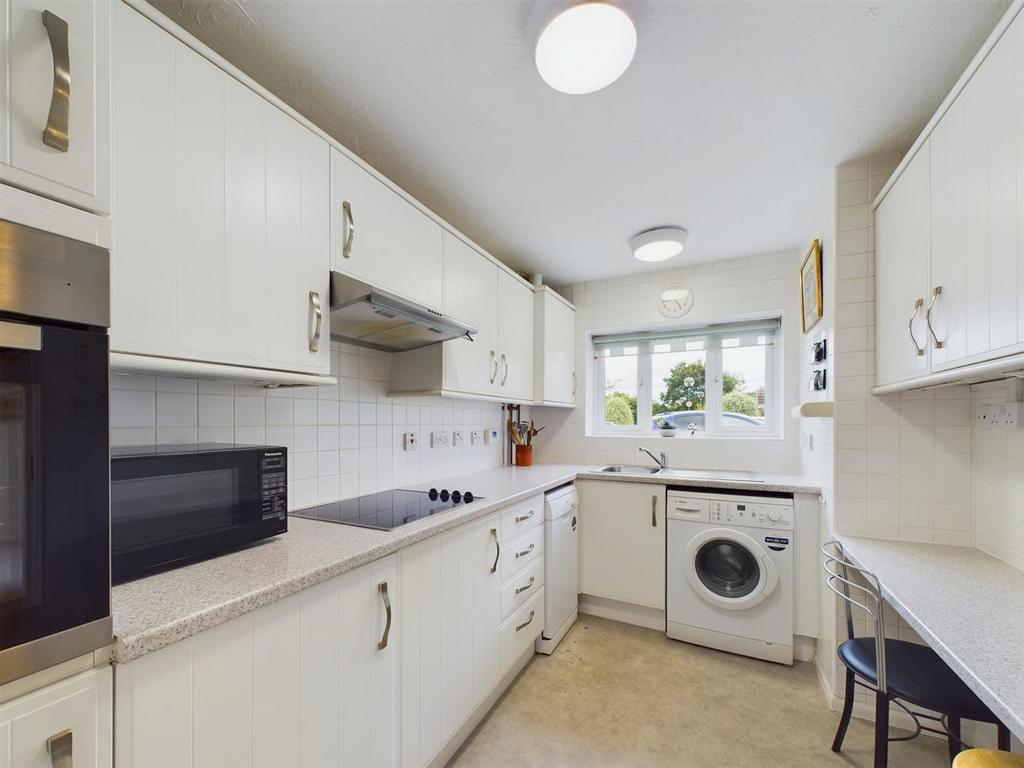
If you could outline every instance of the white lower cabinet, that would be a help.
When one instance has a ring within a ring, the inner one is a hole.
[[[141,768],[148,766],[394,766],[398,759],[398,651],[400,613],[393,610],[399,601],[396,556],[392,555],[117,667],[116,674],[116,760],[119,765]],[[393,611],[387,610],[384,590]]]
[[[584,480],[578,484],[580,496],[580,593],[656,609],[665,609],[665,486],[651,484]]]
[[[113,701],[111,668],[107,666],[87,671],[55,684],[0,705],[0,768],[47,768],[60,765],[69,768],[109,768],[112,764],[112,731]],[[71,760],[61,763],[61,755],[67,755]]]

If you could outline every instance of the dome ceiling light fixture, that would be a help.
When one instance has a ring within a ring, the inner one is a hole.
[[[535,62],[542,79],[555,90],[572,95],[593,93],[611,85],[627,70],[635,54],[637,37],[633,20],[622,8],[602,0],[568,1],[564,0],[548,1],[535,4],[528,27],[540,30],[536,35]]]
[[[687,241],[689,233],[686,229],[679,227],[660,227],[641,232],[630,239],[629,243],[635,258],[640,261],[647,262],[658,262],[670,259],[680,254],[683,250]]]

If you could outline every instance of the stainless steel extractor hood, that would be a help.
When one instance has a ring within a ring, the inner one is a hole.
[[[331,314],[330,319],[331,337],[341,341],[390,352],[410,350],[465,336],[472,338],[478,329],[418,304],[341,273],[331,272]]]

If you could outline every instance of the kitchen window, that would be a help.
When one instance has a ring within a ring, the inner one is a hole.
[[[676,435],[728,437],[777,436],[779,426],[781,363],[779,355],[780,317],[763,320],[597,335],[593,335],[594,385],[593,434],[648,436],[671,424]]]

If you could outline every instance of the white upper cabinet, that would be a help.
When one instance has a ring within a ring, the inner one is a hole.
[[[1024,21],[1019,15],[993,46],[891,184],[876,210],[876,248],[877,386],[895,389],[961,380],[1022,368],[1019,356],[1024,350],[1024,202],[1020,188],[1024,175]],[[915,354],[911,333],[924,354]]]
[[[459,238],[444,230],[444,313],[475,327],[479,330],[472,342],[467,339],[456,339],[444,343],[444,389],[461,392],[498,394],[498,266]]]
[[[110,1],[103,0],[0,0],[0,181],[86,210],[102,213],[110,212]],[[70,88],[57,72],[69,72]]]
[[[927,311],[929,238],[928,149],[927,144],[917,155],[875,213],[876,233],[876,330],[878,341],[876,376],[878,384],[889,384],[913,378],[927,372],[929,344],[925,316]]]
[[[394,190],[340,151],[331,148],[331,227],[333,268],[376,286],[422,303],[436,310],[441,310],[443,299],[443,271],[442,227]]]
[[[504,270],[498,270],[498,303],[499,317],[498,322],[499,360],[500,370],[498,374],[499,394],[504,400],[519,401],[531,401],[533,397],[533,377],[534,307],[533,288]]]
[[[556,406],[575,406],[578,380],[575,368],[575,308],[567,301],[549,288],[545,287],[535,290],[535,342],[534,398],[537,403]]]
[[[115,182],[112,351],[318,375],[329,374],[328,288],[330,257],[330,163],[328,143],[129,7],[118,2],[115,13]]]

